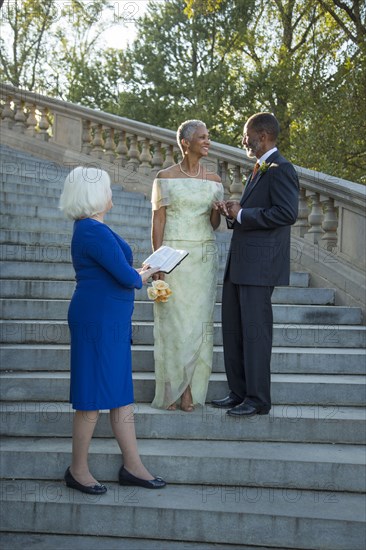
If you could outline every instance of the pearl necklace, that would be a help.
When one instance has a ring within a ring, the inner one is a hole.
[[[192,174],[188,174],[188,173],[184,171],[181,165],[181,161],[179,164],[181,172],[188,176],[189,177],[194,178],[198,176],[200,172],[201,168],[201,166],[199,163],[199,168],[197,174],[193,175]]]

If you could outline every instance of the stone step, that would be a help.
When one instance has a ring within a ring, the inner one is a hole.
[[[0,163],[0,173],[2,181],[11,184],[33,185],[35,184],[41,187],[49,188],[62,189],[66,175],[75,167],[74,163],[67,168],[59,164],[38,159],[31,160],[14,157]],[[140,171],[136,172],[127,167],[115,165],[113,179],[117,183],[113,184],[122,188],[125,181],[133,182],[137,185],[140,183],[152,185],[154,177],[153,173],[147,175]],[[135,195],[143,196],[143,194],[135,191]]]
[[[291,347],[348,348],[366,348],[366,326],[330,325],[275,324],[273,332],[273,346]],[[1,333],[0,342],[10,344],[18,343],[29,344],[39,343],[44,344],[69,344],[69,331],[66,321],[44,321],[4,320],[0,321]],[[153,345],[153,322],[142,322],[132,322],[132,336],[134,344]],[[209,325],[202,328],[203,337],[213,332],[214,345],[222,345],[222,339],[221,326],[215,322],[213,326]],[[116,327],[116,337],[118,337],[118,327]],[[257,337],[258,332],[253,334],[253,338]]]
[[[26,181],[22,183],[18,178],[10,178],[14,181],[9,182],[7,177],[5,181],[1,177],[0,184],[0,192],[14,194],[17,196],[24,197],[25,204],[28,201],[27,197],[46,197],[54,199],[58,201],[62,192],[64,179],[55,187],[49,187],[46,180],[40,183],[35,179]],[[141,193],[131,192],[125,190],[118,184],[112,186],[113,199],[117,204],[126,201],[126,203],[151,209],[151,205],[150,198],[145,197],[145,195]],[[24,200],[21,198],[22,204]]]
[[[41,279],[39,280],[51,279],[56,280],[57,284],[63,280],[74,281],[74,272],[71,263],[67,262],[63,263],[47,262],[42,259],[38,260],[39,252],[37,245],[26,250],[30,257],[30,261],[0,261],[0,277],[3,279],[19,279],[20,273],[23,279]],[[129,239],[128,241],[134,253],[134,265],[139,265],[146,257],[148,250],[145,250],[143,244],[138,240]],[[309,283],[309,274],[304,272],[292,272],[290,276],[290,286],[297,287],[308,287]],[[218,281],[220,282],[223,276],[224,266],[221,264],[218,274]],[[49,254],[58,254],[52,244],[50,244]],[[38,261],[34,261],[34,254]],[[10,248],[9,254],[12,253]]]
[[[154,409],[148,404],[135,403],[134,408],[137,438],[147,439],[210,440],[231,441],[279,441],[305,443],[330,443],[364,445],[366,441],[364,426],[365,422],[365,410],[358,407],[344,407],[336,405],[274,405],[269,415],[256,416],[245,419],[228,416],[225,411],[206,405],[189,414],[181,411],[169,411]],[[73,411],[70,404],[63,402],[43,402],[16,401],[1,403],[1,424],[3,436],[32,437],[70,437],[72,430]],[[113,437],[108,412],[102,411],[95,432],[95,437]],[[190,444],[186,441],[188,450]]]
[[[328,324],[357,325],[362,323],[362,308],[341,306],[290,305],[274,304],[273,309],[274,323],[281,323],[312,324],[318,323],[321,324]],[[67,318],[67,314],[70,302],[69,300],[11,299],[0,299],[0,307],[3,319],[46,320],[63,320]],[[144,301],[140,300],[135,303],[133,318],[136,321],[152,321],[154,318],[154,305],[152,301]],[[221,322],[221,305],[216,303],[214,313],[214,322]]]
[[[340,491],[355,492],[363,492],[366,488],[366,477],[364,465],[364,449],[358,445],[286,443],[242,441],[192,441],[188,443],[174,439],[147,439],[138,441],[139,451],[144,463],[149,470],[155,473],[164,472],[164,477],[168,483],[186,484],[188,479],[190,485],[237,486],[246,486],[325,491],[333,493],[335,498]],[[69,465],[71,456],[71,438],[21,438],[13,437],[3,439],[2,446],[1,478],[18,479],[54,480],[59,478]],[[89,466],[95,477],[106,482],[115,481],[121,464],[121,452],[115,439],[102,439],[94,438],[91,443],[89,459]]]
[[[7,216],[31,218],[38,217],[36,218],[51,220],[55,224],[65,220],[65,217],[61,210],[58,209],[58,205],[53,206],[49,205],[33,204],[22,204],[18,202],[10,204],[5,202],[1,203],[0,210],[1,215]],[[107,224],[113,223],[122,227],[125,225],[130,224],[138,226],[151,227],[151,207],[149,211],[146,207],[141,207],[127,204],[125,205],[119,205],[106,215],[105,220]]]
[[[17,254],[21,261],[46,261],[49,255],[51,261],[55,261],[54,258],[62,257],[57,251],[58,247],[70,249],[72,234],[72,224],[71,221],[69,231],[57,232],[47,232],[37,231],[33,232],[24,230],[8,230],[0,229],[0,242],[4,243],[3,255],[11,261],[16,259],[15,255]],[[130,231],[130,235],[127,240],[135,255],[151,253],[151,241],[147,233],[145,238],[142,239],[134,237],[133,231]],[[118,231],[122,238],[126,236],[124,232]],[[117,229],[111,225],[112,230]]]
[[[8,215],[4,215],[1,217],[2,221],[2,227],[8,230],[13,230],[20,231],[24,230],[32,232],[58,232],[72,232],[73,223],[71,220],[61,219],[57,221],[51,218],[29,217],[15,217]],[[137,224],[132,227],[128,225],[128,219],[125,225],[118,225],[118,233],[128,240],[129,235],[134,239],[147,239],[150,234],[150,225]],[[147,224],[149,224],[151,220],[147,220]],[[113,226],[117,226],[115,222]]]
[[[214,543],[176,542],[178,541],[144,538],[146,539],[120,537],[76,535],[57,535],[53,534],[2,532],[0,536],[4,548],[11,548],[14,550],[22,550],[26,548],[37,550],[148,550],[258,550],[278,550],[278,548],[241,545],[222,544],[218,545]]]
[[[50,195],[48,195],[48,188],[43,185],[39,187],[38,194],[30,194],[27,187],[24,188],[24,192],[6,191],[0,191],[0,198],[2,203],[15,204],[22,204],[48,206],[49,208],[58,210],[60,194],[60,190],[58,190],[58,196],[55,195],[54,188],[50,188]],[[151,212],[151,201],[142,194],[126,191],[119,185],[112,185],[113,202],[116,209],[125,207],[138,208],[145,212]]]
[[[362,495],[351,493],[338,493],[335,498],[332,492],[323,493],[290,489],[256,488],[239,485],[236,489],[223,489],[216,487],[177,485],[172,484],[161,490],[151,491],[130,487],[122,487],[110,482],[107,494],[92,500],[84,494],[68,488],[61,481],[15,480],[2,481],[2,492],[6,505],[1,507],[3,530],[37,532],[42,524],[42,532],[111,536],[134,537],[138,533],[139,538],[219,543],[268,545],[283,548],[290,542],[293,548],[308,550],[364,550],[364,500]]]
[[[366,405],[366,376],[339,375],[289,374],[272,374],[272,399],[274,404],[285,405],[317,405],[348,406],[361,407]],[[56,402],[69,400],[69,372],[33,372],[20,372],[2,373],[0,377],[0,400],[5,401],[45,401]],[[133,372],[135,400],[140,403],[151,403],[154,397],[155,385],[155,377],[153,372]],[[212,399],[216,399],[227,395],[228,387],[225,374],[220,373],[211,374],[206,401],[210,403]]]
[[[54,281],[1,279],[1,293],[3,298],[14,298],[18,299],[32,297],[35,299],[70,299],[75,288],[75,281],[57,281],[57,285]],[[278,304],[325,305],[334,305],[335,301],[335,289],[308,288],[290,287],[279,287],[275,288],[272,296],[272,303]],[[145,284],[141,289],[135,292],[135,301],[147,300],[147,288]],[[38,254],[38,250],[35,251],[28,247],[24,247],[23,262],[33,254],[33,259],[37,259]],[[58,257],[57,249],[49,248],[48,256],[43,259],[50,261]],[[222,286],[218,285],[216,297],[216,302],[221,302],[222,292]],[[65,247],[64,255],[70,249]],[[66,257],[61,259],[65,261]]]
[[[291,374],[332,374],[365,375],[366,355],[366,349],[336,348],[326,348],[274,347],[272,351],[271,368],[272,373]],[[5,371],[69,371],[70,357],[69,345],[58,345],[54,344],[44,345],[10,344],[0,346],[0,370]],[[154,372],[154,350],[153,345],[132,345],[132,363],[135,371],[144,372]],[[224,372],[223,346],[215,346],[214,348],[212,368],[213,372]]]

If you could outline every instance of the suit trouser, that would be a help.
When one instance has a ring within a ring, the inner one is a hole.
[[[233,284],[226,276],[223,286],[222,319],[224,354],[225,367],[231,396],[245,401],[251,404],[271,407],[270,386],[270,367],[272,344],[273,320],[271,297],[274,287],[268,286],[261,286],[239,285]]]

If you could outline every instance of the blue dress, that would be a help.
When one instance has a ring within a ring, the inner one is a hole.
[[[70,401],[75,410],[95,410],[117,408],[134,402],[132,378],[131,353],[131,320],[134,304],[134,289],[142,286],[141,277],[132,266],[133,257],[130,246],[106,225],[90,218],[75,221],[71,249],[72,260],[76,275],[77,284],[69,307],[68,320],[71,337],[71,370]]]

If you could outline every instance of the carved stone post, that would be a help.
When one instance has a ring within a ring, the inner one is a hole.
[[[50,126],[48,118],[48,112],[49,112],[47,107],[43,107],[45,108],[40,109],[41,113],[40,119],[38,125],[39,130],[36,135],[37,138],[42,140],[44,141],[48,141],[49,137],[48,130]]]
[[[141,170],[145,175],[150,174],[151,168],[151,163],[152,157],[150,151],[150,142],[149,138],[141,138],[138,140],[142,142],[142,150],[140,156],[140,162],[139,171]]]
[[[152,166],[152,170],[151,171],[155,174],[162,168],[163,164],[163,158],[162,151],[161,142],[155,142],[157,141],[153,142],[154,148],[154,153],[151,162]]]
[[[118,132],[118,144],[116,150],[117,157],[118,163],[124,167],[126,164],[127,160],[127,156],[128,150],[126,140],[126,131],[122,130]]]
[[[241,177],[241,169],[239,165],[235,165],[233,166],[232,175],[232,182],[229,188],[230,192],[230,199],[233,200],[240,200],[241,197],[243,192],[243,187]]]
[[[92,147],[92,142],[91,125],[90,121],[86,120],[83,120],[82,125],[82,143],[81,152],[88,155],[90,154]]]
[[[36,133],[37,120],[36,115],[36,105],[34,104],[27,104],[27,108],[28,114],[26,121],[26,135],[34,137]]]
[[[170,146],[165,146],[165,152],[166,150],[165,156],[165,160],[163,164],[162,168],[167,168],[173,165],[174,163],[174,146],[172,145],[168,145]]]
[[[298,217],[296,222],[292,228],[292,234],[297,236],[303,238],[309,228],[308,218],[309,210],[306,196],[306,192],[304,188],[300,188],[299,199]]]
[[[304,238],[316,245],[322,236],[324,232],[322,228],[323,214],[321,206],[319,200],[319,194],[314,192],[308,191],[310,192],[305,193],[310,197],[311,201],[311,211],[308,217],[310,227],[309,231],[305,234]]]
[[[102,129],[102,124],[92,124],[92,127],[94,135],[92,143],[92,148],[91,155],[99,159],[103,158],[103,151],[104,143],[102,134],[103,128]]]
[[[12,97],[8,96],[2,112],[2,126],[8,129],[12,129],[14,124],[14,112],[11,106]]]
[[[219,161],[218,171],[219,175],[221,178],[224,189],[225,196],[230,196],[230,190],[231,182],[228,175],[228,163],[225,161]]]
[[[337,237],[338,219],[336,210],[334,204],[334,199],[325,196],[324,200],[321,199],[324,209],[324,217],[322,227],[325,232],[321,239],[320,243],[327,250],[334,250],[337,246]]]
[[[114,129],[112,128],[105,128],[105,137],[106,135],[105,143],[104,147],[105,147],[104,157],[108,162],[113,163],[114,163],[115,159],[115,150],[116,148],[114,140]]]
[[[14,109],[15,113],[14,118],[14,130],[18,133],[24,134],[26,127],[26,116],[24,110],[24,104],[23,102],[19,100],[15,100],[14,103]]]
[[[128,161],[126,165],[133,168],[133,171],[137,171],[140,163],[140,159],[139,161],[140,156],[137,144],[137,136],[133,134],[130,138],[130,146],[128,152]]]

